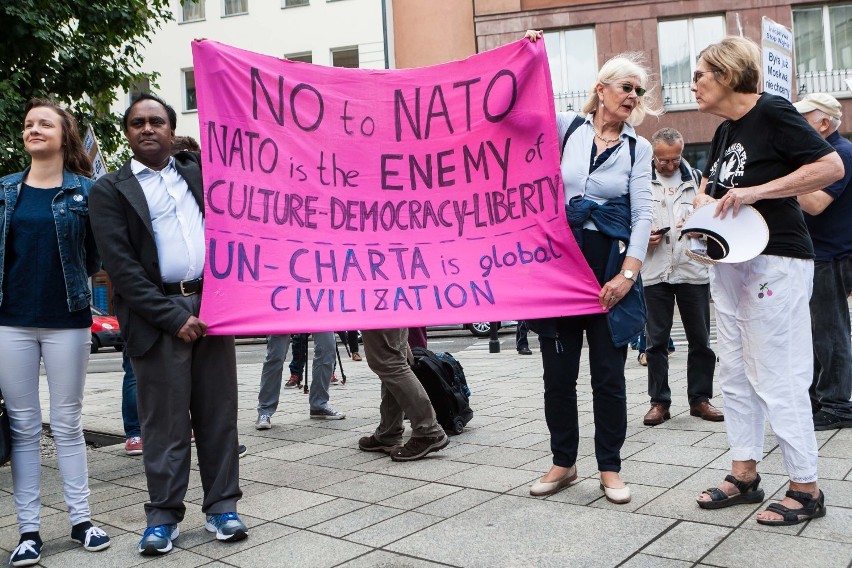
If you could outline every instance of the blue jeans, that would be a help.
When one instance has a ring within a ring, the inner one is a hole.
[[[297,376],[300,380],[303,376],[306,362],[308,334],[292,334],[291,339],[292,358],[289,366],[290,374]],[[286,357],[286,349],[284,355]]]
[[[850,320],[847,299],[852,290],[852,257],[828,262],[815,262],[813,291],[810,301],[814,357],[814,376],[810,391],[811,401],[814,412],[820,410],[848,419],[852,418],[852,350],[850,342]]]
[[[291,339],[291,335],[287,334],[268,335],[267,351],[262,370],[257,410],[259,415],[273,415],[279,404],[283,365]],[[333,332],[318,332],[313,334],[314,338],[314,353],[312,371],[312,380],[309,392],[309,405],[311,409],[318,410],[325,406],[328,402],[331,377],[334,371],[336,351],[336,341]],[[294,358],[299,349],[294,349]]]
[[[141,437],[141,429],[138,412],[137,401],[137,383],[135,374],[131,364],[130,359],[124,350],[122,366],[124,370],[124,375],[122,389],[122,414],[124,430],[126,438],[137,437]]]

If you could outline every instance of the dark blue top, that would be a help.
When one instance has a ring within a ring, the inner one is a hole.
[[[591,152],[589,174],[593,173],[599,166],[606,162],[609,156],[621,145],[620,143],[612,147],[608,148],[597,157],[597,149],[596,144],[592,143]]]
[[[852,229],[849,224],[852,219],[852,143],[835,131],[825,140],[835,149],[842,160],[845,170],[845,176],[823,190],[835,199],[821,214],[814,216],[805,213],[804,217],[813,242],[816,261],[829,262],[834,259],[841,259],[852,255]]]
[[[66,329],[90,327],[92,322],[90,307],[69,313],[65,282],[60,256],[52,207],[53,198],[61,192],[61,188],[43,189],[22,184],[9,229],[4,266],[3,301],[0,305],[0,325],[9,326]]]

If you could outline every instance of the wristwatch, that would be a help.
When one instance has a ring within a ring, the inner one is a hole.
[[[625,277],[625,278],[634,281],[632,282],[636,282],[636,275],[633,271],[628,269],[620,270],[620,274]]]

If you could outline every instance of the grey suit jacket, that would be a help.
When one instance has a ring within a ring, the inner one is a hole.
[[[91,189],[89,198],[90,218],[95,239],[105,268],[113,284],[113,304],[129,356],[138,357],[145,354],[161,334],[175,335],[192,314],[164,294],[150,212],[143,190],[133,174],[128,160],[120,169],[99,179]],[[203,214],[203,186],[199,154],[181,152],[175,155],[176,168],[185,180]]]

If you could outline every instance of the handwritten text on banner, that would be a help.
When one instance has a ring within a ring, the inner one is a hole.
[[[333,68],[280,60],[205,40],[193,44],[205,187],[207,254],[201,316],[213,333],[275,333],[383,328],[528,318],[600,312],[597,300],[599,288],[576,245],[565,220],[552,96],[544,43],[524,40],[459,62],[421,69],[386,71]]]

